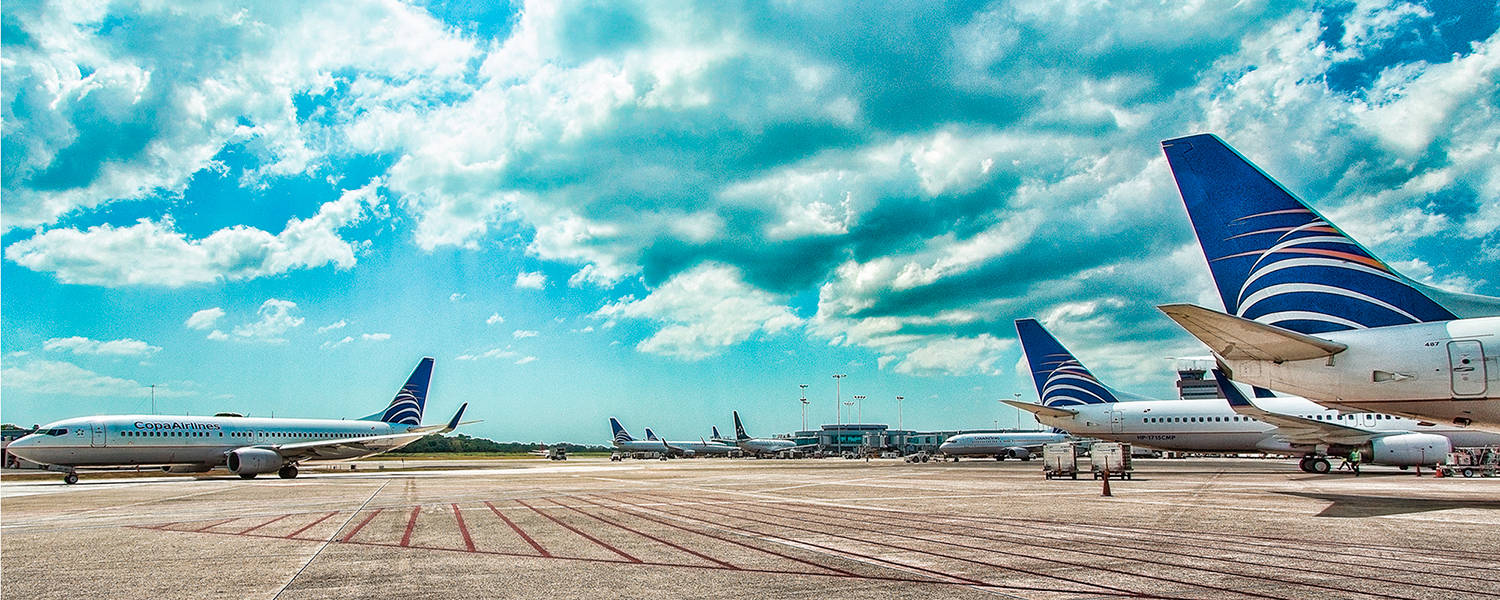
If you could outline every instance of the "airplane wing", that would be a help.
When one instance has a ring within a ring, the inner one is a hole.
[[[402,440],[413,441],[432,433],[446,433],[456,428],[467,406],[465,402],[447,424],[417,427],[403,433],[291,443],[265,446],[275,451],[288,460],[347,459],[351,452],[376,452],[386,449],[384,442],[398,441]]]
[[[1274,434],[1292,444],[1301,445],[1333,444],[1340,445],[1360,445],[1372,439],[1392,434],[1334,423],[1268,411],[1258,407],[1235,386],[1221,370],[1213,369],[1213,374],[1219,384],[1220,389],[1235,412],[1276,426]]]
[[[1002,400],[1003,403],[1038,415],[1059,418],[1074,416],[1078,413],[1076,411],[1057,407],[1052,407],[1012,400]]]
[[[1254,360],[1279,362],[1311,359],[1334,355],[1347,349],[1346,345],[1189,304],[1165,304],[1157,308],[1222,357],[1232,360]]]

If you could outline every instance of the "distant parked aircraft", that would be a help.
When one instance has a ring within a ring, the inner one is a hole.
[[[456,428],[467,404],[462,405],[446,425],[421,426],[434,359],[423,358],[402,388],[384,411],[356,420],[272,418],[250,418],[233,415],[206,417],[176,417],[156,415],[107,415],[73,418],[51,423],[12,443],[7,450],[19,457],[64,473],[65,483],[76,484],[78,468],[160,466],[171,472],[205,472],[221,466],[246,479],[271,471],[286,479],[296,478],[300,462],[357,459],[397,449],[431,433],[446,433]]]

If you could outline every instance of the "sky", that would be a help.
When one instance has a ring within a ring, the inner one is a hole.
[[[25,426],[85,414],[150,412],[193,414],[359,417],[382,409],[423,355],[437,358],[426,421],[437,422],[468,401],[472,435],[504,440],[607,442],[609,417],[677,439],[697,439],[738,409],[756,435],[799,429],[805,388],[809,425],[855,419],[923,429],[1036,426],[996,400],[1035,397],[1011,323],[1037,317],[1111,386],[1146,396],[1175,398],[1173,358],[1208,353],[1153,307],[1173,301],[1220,307],[1160,147],[1161,139],[1214,132],[1407,276],[1454,291],[1500,295],[1500,12],[1487,2],[871,2],[345,2],[6,2],[0,12],[0,86],[4,100],[0,187],[0,420]]]

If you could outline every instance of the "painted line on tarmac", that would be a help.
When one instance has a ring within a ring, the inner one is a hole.
[[[489,501],[484,501],[484,504],[489,507],[492,512],[503,521],[516,533],[543,557],[550,558],[552,555],[514,522],[506,516]]]

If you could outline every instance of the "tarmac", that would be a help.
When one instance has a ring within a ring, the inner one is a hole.
[[[1243,459],[1136,460],[1132,480],[1112,480],[1110,498],[1092,478],[1045,480],[1037,460],[912,464],[899,461],[706,459],[618,462],[578,457],[564,462],[537,460],[363,464],[358,470],[305,468],[298,479],[83,474],[81,483],[68,487],[57,478],[0,477],[0,590],[15,598],[718,598],[1278,598],[1491,598],[1500,596],[1500,479],[1435,478],[1389,468],[1366,467],[1362,476],[1304,474],[1289,460]]]

